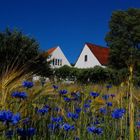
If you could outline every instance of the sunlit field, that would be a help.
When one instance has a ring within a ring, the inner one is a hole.
[[[114,86],[110,84],[82,84],[84,85],[76,84],[69,84],[53,83],[49,82],[42,85],[40,81],[32,83],[30,79],[26,80],[28,76],[24,77],[16,78],[18,73],[14,73],[1,78],[0,96],[1,100],[0,121],[0,139],[8,139],[17,140],[19,139],[24,140],[28,139],[35,140],[122,140],[120,139],[126,140],[134,136],[134,140],[138,140],[140,136],[139,130],[140,128],[140,114],[139,109],[140,89],[132,86],[130,82],[123,83],[118,86]],[[133,97],[132,102],[130,99],[132,93]]]

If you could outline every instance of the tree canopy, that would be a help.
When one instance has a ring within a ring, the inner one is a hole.
[[[1,66],[0,72],[4,71],[7,69],[15,69],[13,68],[19,69],[23,67],[26,67],[27,72],[34,72],[39,73],[45,75],[45,71],[46,71],[46,75],[49,70],[49,65],[46,60],[41,54],[41,52],[39,49],[39,43],[33,38],[23,34],[22,32],[18,30],[13,30],[7,29],[3,32],[0,32],[0,68]]]
[[[111,19],[109,23],[109,27],[110,29],[105,38],[108,46],[110,47],[110,53],[109,64],[114,68],[119,69],[124,68],[128,66],[133,63],[135,65],[140,59],[140,50],[139,52],[140,46],[140,9],[131,8],[125,11],[116,11],[112,13]]]

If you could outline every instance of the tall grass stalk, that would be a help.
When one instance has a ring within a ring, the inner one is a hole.
[[[130,133],[130,140],[134,140],[134,111],[133,96],[133,66],[130,66],[129,71],[130,69],[129,83],[129,92],[130,96],[129,101],[129,117],[130,131],[129,129]]]

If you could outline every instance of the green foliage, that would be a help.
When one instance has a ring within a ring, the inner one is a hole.
[[[1,65],[5,65],[4,63],[8,64],[12,62],[10,61],[15,61],[16,58],[18,62],[18,63],[22,64],[22,65],[29,60],[37,56],[38,54],[38,50],[39,46],[37,42],[32,38],[29,38],[29,37],[22,34],[22,32],[16,30],[12,31],[8,29],[4,32],[1,32],[0,35],[0,63]],[[3,63],[3,59],[5,60]],[[20,57],[20,61],[19,59]]]
[[[117,11],[113,12],[111,19],[109,23],[110,31],[107,33],[106,38],[105,37],[107,43],[110,48],[110,66],[117,69],[124,68],[133,63],[135,66],[135,64],[139,59],[140,61],[140,50],[139,52],[140,44],[140,9],[136,9],[132,8],[133,9],[129,9],[126,11]]]
[[[135,78],[134,83],[135,85],[140,87],[140,63],[137,67],[137,71],[134,75],[134,80]]]
[[[55,75],[59,78],[63,78],[64,79],[68,77],[69,77],[70,73],[70,67],[66,65],[65,66],[58,68],[55,69]]]
[[[76,78],[78,70],[77,68],[66,66],[68,65],[65,65],[62,67],[54,69],[54,75],[59,79],[65,79],[74,80]]]
[[[107,81],[108,77],[106,69],[103,68],[99,66],[95,66],[97,67],[86,69],[81,69],[81,71],[78,76],[78,81],[85,82],[95,82],[93,83],[103,82]]]
[[[46,62],[46,58],[44,58],[39,50],[39,46],[38,42],[34,39],[30,37],[25,35],[20,31],[7,29],[6,31],[2,32],[0,32],[0,68],[1,66],[0,73],[1,73],[7,70],[17,69],[17,70],[22,68],[26,69],[27,72],[33,72],[45,75],[45,74],[48,75],[47,73],[44,73],[44,71],[49,71],[49,66]]]
[[[9,91],[6,95],[4,106],[0,106],[1,110],[9,110],[15,113],[20,113],[21,120],[15,125],[10,122],[5,123],[1,120],[0,122],[1,126],[0,127],[1,131],[0,135],[0,139],[11,139],[18,140],[29,139],[36,140],[40,139],[45,140],[73,140],[77,137],[83,140],[91,140],[95,139],[100,140],[106,139],[115,140],[119,138],[128,139],[130,135],[129,130],[130,126],[128,122],[129,120],[129,110],[128,106],[129,102],[129,98],[125,98],[129,93],[129,88],[125,87],[119,87],[113,86],[107,90],[106,86],[102,86],[102,89],[100,84],[96,85],[95,84],[89,85],[79,85],[77,84],[68,86],[64,84],[59,84],[57,89],[53,89],[51,83],[46,83],[43,87],[36,83],[34,85],[31,89],[29,87],[28,89],[21,86],[21,83],[24,78],[17,81],[13,81],[12,86],[7,85],[6,90],[8,87]],[[139,130],[139,125],[136,123],[139,122],[139,104],[138,100],[134,99],[135,107],[135,117],[134,119],[135,125],[133,129],[134,131],[134,137],[136,140],[140,137]],[[19,136],[19,133],[17,133],[17,128],[22,128],[26,130],[28,128],[35,128],[36,132],[34,136],[29,136],[25,133],[24,135]],[[14,91],[26,91],[27,95],[27,99],[17,98],[11,96]],[[116,109],[120,109],[120,108],[126,111],[123,115],[124,116],[117,119],[112,117],[112,112]],[[102,134],[98,134],[89,132],[88,128],[92,126],[103,129]],[[69,124],[74,126],[75,129],[66,131],[64,128],[65,123]],[[5,133],[9,130],[11,130],[15,133],[10,138],[6,138]],[[99,90],[99,96],[94,98],[91,94],[91,91],[95,92]],[[79,115],[73,118],[67,116],[70,112]],[[60,94],[61,89],[68,91],[65,95]],[[107,110],[107,113],[102,113],[99,109],[103,109]],[[133,93],[138,97],[139,90]],[[108,95],[109,97],[108,99],[104,99],[103,96]],[[112,106],[107,106],[108,102],[112,103]],[[82,110],[78,113],[77,113],[76,109]],[[70,101],[65,100],[67,97]],[[88,103],[89,107],[85,107]],[[0,87],[0,93],[2,90]],[[1,118],[4,116],[1,114]],[[46,111],[39,111],[44,110]],[[63,119],[56,119],[61,118]],[[5,96],[5,94],[2,95]]]
[[[122,69],[118,70],[116,70],[108,68],[109,81],[113,84],[116,85],[122,84],[120,83],[125,82],[129,79],[128,78],[129,73],[127,68]]]
[[[36,140],[40,139],[45,140],[72,140],[77,137],[83,140],[85,139],[90,140],[96,139],[97,140],[101,140],[106,139],[115,140],[119,138],[128,139],[131,137],[129,132],[130,126],[130,120],[132,123],[132,119],[129,119],[129,113],[133,112],[135,116],[133,120],[134,126],[131,130],[134,132],[132,136],[137,140],[140,136],[139,131],[139,100],[138,96],[139,91],[134,88],[134,92],[130,90],[131,86],[112,86],[108,89],[105,84],[87,84],[88,82],[83,80],[83,83],[88,85],[79,84],[75,84],[69,85],[59,83],[58,86],[55,82],[55,84],[47,82],[42,86],[38,83],[33,83],[33,87],[30,87],[22,83],[29,82],[24,79],[29,79],[29,75],[23,75],[19,77],[22,73],[19,71],[13,71],[13,73],[10,73],[3,77],[0,77],[0,94],[1,92],[0,101],[0,114],[1,112],[0,127],[1,132],[0,135],[0,139],[29,140]],[[123,79],[125,79],[121,76],[127,73],[126,69],[121,70],[121,72],[112,70],[113,69],[103,68],[98,66],[94,68],[86,69],[78,69],[71,67],[65,66],[60,69],[57,69],[57,71],[63,70],[63,72],[67,72],[65,76],[62,72],[63,79],[68,76],[78,75],[83,73],[86,74],[85,79],[87,79],[86,76],[92,76],[97,79],[101,77],[104,81],[113,76],[114,78],[119,76]],[[23,130],[27,130],[29,128],[33,128],[36,130],[34,135],[29,136],[26,132],[19,136],[19,133],[17,133],[17,128],[23,128]],[[15,114],[19,113],[21,118],[15,116],[14,119],[19,118],[15,124],[12,123],[13,121],[11,117],[5,113],[1,113],[4,111],[9,111],[9,110]],[[133,92],[134,97],[133,100],[135,106],[135,110],[129,110],[130,101],[129,99],[130,91]],[[13,96],[13,92],[22,91],[27,95],[25,99],[20,96]],[[89,132],[89,127],[93,126],[96,128],[100,128],[101,133]],[[124,109],[124,113],[115,114],[116,118],[112,113],[117,109]],[[14,132],[12,136],[8,138],[6,134],[7,134],[8,130],[12,130]],[[67,129],[66,124],[69,124],[73,129]],[[105,109],[106,113],[101,112],[101,109]],[[132,80],[132,72],[131,74],[131,78],[129,82],[129,85]],[[93,94],[99,95],[96,98]],[[80,108],[80,112],[75,111]],[[113,104],[110,106],[107,104],[109,103]],[[72,118],[70,113],[74,114]],[[121,115],[121,117],[117,118],[116,117]],[[81,74],[81,80],[83,78]],[[106,96],[109,98],[104,98]]]
[[[128,73],[129,74],[127,69],[126,68],[119,70],[114,70],[110,68],[105,68],[98,66],[93,67],[95,68],[80,69],[72,67],[66,66],[64,66],[60,68],[54,70],[54,76],[55,74],[58,79],[61,79],[66,80],[64,79],[74,80],[81,83],[104,83],[106,82],[111,83],[117,85],[121,83],[122,82],[126,81],[128,77]]]

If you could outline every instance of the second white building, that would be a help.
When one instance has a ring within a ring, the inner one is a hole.
[[[89,43],[86,43],[75,65],[75,67],[80,68],[91,68],[97,65],[100,66],[104,67],[105,66],[108,64],[109,50],[109,48],[107,48],[97,45]]]

